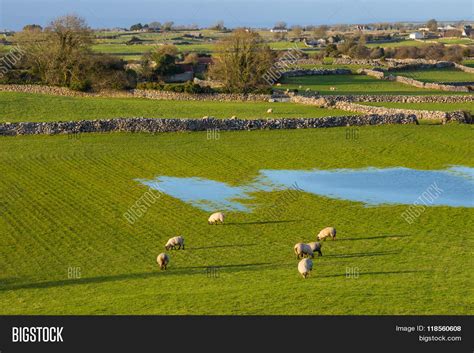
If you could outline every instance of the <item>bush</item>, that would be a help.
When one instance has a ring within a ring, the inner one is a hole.
[[[175,83],[171,83],[167,84],[156,82],[143,82],[138,84],[137,87],[138,89],[151,90],[156,90],[174,92],[180,93],[199,94],[207,93],[208,94],[215,93],[216,91],[210,87],[206,86],[203,87],[190,81],[183,84]]]
[[[82,81],[72,81],[69,86],[70,89],[77,91],[86,92],[91,90],[92,86],[89,80],[84,80]]]

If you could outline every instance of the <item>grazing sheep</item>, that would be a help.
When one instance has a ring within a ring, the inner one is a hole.
[[[331,237],[334,241],[336,237],[336,229],[332,227],[326,227],[320,231],[317,237],[318,240],[324,240],[328,237]]]
[[[301,89],[304,87],[301,85],[299,85],[298,88]]]
[[[322,254],[321,250],[322,244],[319,242],[312,242],[307,244],[312,250],[314,252],[318,252],[319,255],[317,256],[322,256]]]
[[[331,92],[332,91],[334,91],[338,88],[334,87],[330,87]]]
[[[230,119],[234,120],[237,119],[237,116],[233,115],[233,117],[232,115]]]
[[[160,267],[161,270],[166,270],[169,262],[169,257],[168,255],[164,253],[160,253],[157,257],[157,262]]]
[[[305,91],[308,92],[310,91],[310,88],[306,88]]]
[[[175,250],[177,246],[178,248],[178,250],[182,248],[184,251],[185,247],[184,242],[184,238],[181,236],[175,236],[177,237],[170,238],[167,243],[166,242],[165,249],[168,250],[172,249]]]
[[[271,108],[267,110],[267,113],[273,113],[273,108],[272,110]]]
[[[313,251],[309,245],[307,244],[301,243],[297,243],[294,247],[294,251],[298,259],[301,258],[302,258],[306,255],[312,258],[314,257]]]
[[[302,259],[298,264],[298,270],[301,275],[306,279],[309,275],[313,268],[313,263],[311,259],[309,259],[305,258],[307,259]]]
[[[281,85],[281,83],[277,83],[276,86],[280,87]]]
[[[211,224],[224,223],[225,216],[224,213],[220,212],[215,212],[217,213],[213,213],[208,219],[208,224]]]

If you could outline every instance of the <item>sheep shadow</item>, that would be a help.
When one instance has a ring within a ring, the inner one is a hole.
[[[226,223],[222,224],[223,226],[240,225],[259,225],[272,224],[291,223],[301,222],[304,220],[282,220],[280,221],[276,220],[274,221],[260,221],[242,222],[238,222]]]
[[[220,248],[236,248],[247,247],[256,246],[259,244],[255,243],[251,243],[253,244],[233,244],[219,245],[211,246],[195,247],[185,248],[188,250],[204,250]]]
[[[158,270],[147,272],[102,276],[74,279],[61,280],[30,283],[24,283],[14,284],[8,281],[4,281],[0,286],[0,292],[16,290],[31,289],[44,289],[58,287],[80,285],[97,284],[127,280],[136,280],[147,279],[162,276],[169,276],[206,274],[210,268],[227,269],[226,272],[237,272],[243,270],[258,270],[259,268],[272,265],[272,263],[248,263],[244,264],[218,265],[195,266],[174,268],[163,271]]]
[[[381,251],[375,252],[355,253],[346,254],[330,255],[324,255],[324,257],[329,258],[345,258],[364,257],[383,256],[400,254],[402,252],[399,250],[397,251],[395,250],[391,251]]]
[[[410,237],[413,235],[382,235],[378,236],[368,237],[350,238],[337,238],[337,241],[349,241],[368,240],[380,239],[389,238],[397,238]]]
[[[401,270],[399,271],[381,271],[365,272],[361,271],[358,275],[359,277],[363,276],[372,275],[392,275],[409,274],[422,273],[424,272],[429,273],[433,271],[425,270]],[[325,275],[320,276],[316,276],[314,277],[325,278],[334,278],[343,277],[347,277],[349,276],[345,273],[341,274]]]

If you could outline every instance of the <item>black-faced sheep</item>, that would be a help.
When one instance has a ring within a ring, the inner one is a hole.
[[[319,242],[313,242],[309,243],[307,244],[309,245],[313,252],[318,252],[319,256],[322,256],[322,250],[321,252],[322,244]]]

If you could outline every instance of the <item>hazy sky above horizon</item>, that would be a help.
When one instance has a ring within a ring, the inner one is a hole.
[[[164,1],[160,0],[0,0],[0,29],[19,30],[26,24],[36,23],[44,26],[53,18],[64,14],[73,13],[84,17],[92,28],[126,27],[139,22],[143,23],[173,21],[177,24],[196,24],[200,26],[208,26],[222,19],[228,27],[250,26],[255,27],[269,27],[278,21],[284,21],[290,25],[298,24],[305,25],[407,21],[425,21],[431,18],[448,21],[463,20],[473,20],[474,0],[168,0]]]

